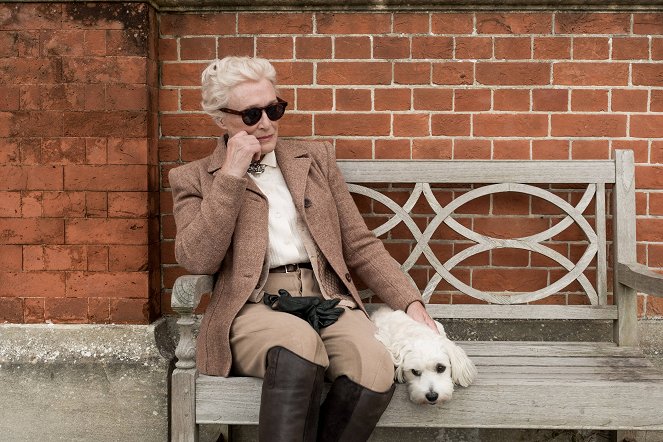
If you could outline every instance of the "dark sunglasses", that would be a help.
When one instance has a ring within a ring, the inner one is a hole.
[[[254,107],[240,111],[224,108],[219,109],[220,111],[235,115],[239,115],[242,117],[242,121],[248,126],[252,126],[258,123],[262,117],[263,110],[265,112],[268,118],[272,121],[278,121],[284,114],[288,103],[285,101],[277,97],[277,102],[264,107]]]

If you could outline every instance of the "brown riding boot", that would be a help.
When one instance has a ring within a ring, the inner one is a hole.
[[[263,442],[294,442],[299,441],[312,442],[316,440],[321,393],[324,379],[324,367],[311,363],[283,347],[272,347],[267,354],[267,364],[265,376],[263,381],[259,419],[259,440]]]
[[[388,406],[395,389],[394,384],[388,391],[381,393],[375,392],[353,382],[346,376],[340,376],[334,381],[326,398],[321,407],[318,431],[318,442],[365,442],[373,431],[380,417]]]

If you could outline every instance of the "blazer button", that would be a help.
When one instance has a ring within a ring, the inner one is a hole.
[[[350,273],[346,273],[345,276],[346,280],[349,282],[353,281],[352,280]]]
[[[311,207],[312,203],[310,199],[306,198],[304,200],[304,207],[307,208]]]

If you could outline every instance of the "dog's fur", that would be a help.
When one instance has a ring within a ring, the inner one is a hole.
[[[400,383],[407,383],[408,392],[411,401],[418,404],[437,404],[451,399],[455,384],[467,387],[472,383],[477,373],[476,368],[461,348],[448,339],[442,325],[436,321],[440,335],[437,334],[427,326],[416,321],[402,311],[393,311],[388,308],[382,308],[377,311],[371,317],[377,328],[376,338],[385,345],[391,354],[395,367],[395,380]]]

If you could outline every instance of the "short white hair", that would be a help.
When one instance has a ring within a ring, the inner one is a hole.
[[[223,113],[218,109],[227,106],[232,89],[241,83],[248,81],[259,81],[266,79],[276,86],[276,71],[270,62],[263,58],[229,56],[220,60],[216,59],[209,64],[201,75],[202,95],[202,100],[201,104],[204,111],[212,117],[220,117]]]

